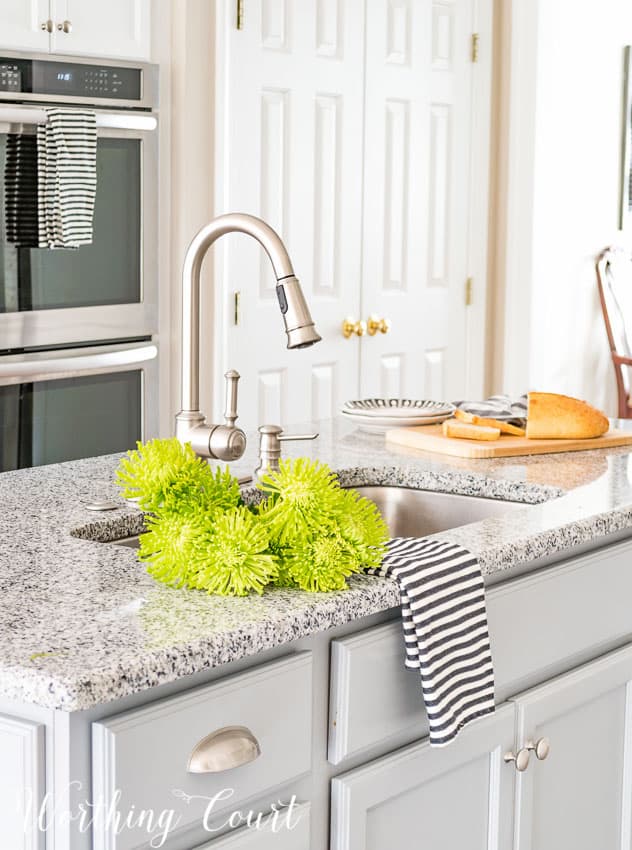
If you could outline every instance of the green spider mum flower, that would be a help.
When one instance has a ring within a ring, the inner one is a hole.
[[[365,568],[375,568],[380,566],[386,549],[385,545],[390,536],[387,525],[375,503],[361,496],[354,490],[340,490],[337,496],[336,514],[336,521],[341,535],[354,550],[360,564]]]
[[[362,569],[357,557],[352,547],[335,531],[330,530],[314,537],[294,547],[288,555],[286,563],[287,573],[294,584],[303,590],[311,592],[323,592],[347,589],[346,578]]]
[[[189,444],[183,445],[175,438],[170,439],[155,439],[143,444],[139,442],[136,450],[129,451],[126,457],[122,459],[116,474],[125,498],[137,498],[142,509],[148,511],[156,511],[168,500],[181,504],[192,498],[196,499],[199,493],[213,476],[209,466],[195,454]]]
[[[305,458],[301,458],[294,460],[280,460],[280,470],[268,473],[258,485],[268,496],[268,504],[259,512],[269,529],[271,538],[279,545],[299,545],[310,537],[313,532],[330,525],[339,486],[334,475],[327,466]]]
[[[276,558],[268,552],[269,538],[266,529],[258,516],[252,513],[244,505],[214,516],[212,523],[207,523],[204,533],[196,542],[192,558],[194,566],[190,585],[219,595],[245,596],[254,591],[259,594],[278,574]]]
[[[207,462],[197,456],[189,444],[182,445],[176,438],[166,439],[155,439],[143,444],[139,442],[137,450],[131,451],[122,459],[116,474],[125,498],[138,498],[139,505],[143,510],[154,512],[164,507],[183,513],[193,511],[227,510],[240,504],[239,482],[228,471],[212,470]]]
[[[193,514],[181,514],[168,510],[159,509],[158,514],[146,516],[147,532],[141,535],[139,539],[140,544],[138,557],[141,561],[148,562],[148,573],[161,582],[177,587],[181,587],[190,584],[192,572],[191,554],[204,531],[204,524]]]

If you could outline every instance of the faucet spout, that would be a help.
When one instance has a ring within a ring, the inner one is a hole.
[[[270,259],[277,281],[276,292],[286,331],[288,348],[304,348],[320,340],[300,285],[285,247],[277,233],[261,219],[247,214],[234,213],[218,217],[201,229],[190,244],[185,257],[182,279],[182,408],[176,419],[176,433],[182,442],[190,442],[197,453],[206,457],[215,457],[226,460],[234,460],[241,456],[245,448],[245,436],[233,425],[209,426],[199,409],[200,276],[202,263],[208,250],[217,239],[228,233],[239,232],[252,236],[261,244]]]

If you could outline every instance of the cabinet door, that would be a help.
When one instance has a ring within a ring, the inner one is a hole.
[[[550,743],[550,752],[544,761],[538,761],[533,754],[526,772],[517,775],[515,850],[592,850],[596,848],[630,850],[632,841],[632,647],[627,647],[517,697],[517,748],[546,736]]]
[[[42,827],[43,821],[42,816],[45,788],[45,725],[31,721],[0,715],[0,845],[11,850],[43,850],[46,842],[46,834]]]
[[[110,0],[106,3],[101,0],[51,0],[53,27],[51,42],[52,52],[134,59],[150,59],[150,0]]]
[[[340,326],[347,315],[359,320],[361,273],[363,56],[364,0],[269,0],[244,4],[243,29],[236,29],[233,3],[218,4],[218,13],[224,16],[216,44],[216,213],[238,210],[259,215],[278,231],[285,242],[323,342],[303,350],[287,351],[271,264],[259,244],[240,234],[227,236],[214,246],[216,289],[215,335],[217,362],[239,371],[243,379],[239,405],[240,421],[251,427],[268,422],[284,424],[332,417],[345,399],[358,397],[359,338],[343,339]],[[222,381],[216,385],[216,409],[222,410]],[[240,306],[236,311],[234,297],[240,292]]]
[[[514,775],[503,762],[506,743],[512,739],[514,727],[514,709],[506,705],[490,717],[482,719],[463,731],[457,740],[444,749],[431,748],[427,742],[412,745],[334,779],[332,783],[332,850],[390,850],[394,848],[421,847],[442,850],[506,850],[511,846]]]
[[[42,52],[49,52],[49,32],[44,28],[49,17],[49,0],[0,0],[0,48],[20,50],[36,50]]]
[[[362,339],[361,386],[363,396],[451,399],[482,392],[484,354],[482,338],[468,339],[469,310],[464,293],[468,276],[477,278],[477,308],[482,308],[485,295],[485,257],[476,253],[476,247],[486,243],[486,209],[478,216],[473,207],[487,193],[490,80],[491,33],[481,40],[480,63],[472,64],[470,41],[474,29],[490,30],[492,3],[469,0],[372,0],[366,4],[366,50],[362,313],[365,320],[372,314],[391,320],[391,330]],[[483,311],[477,324],[486,322]]]

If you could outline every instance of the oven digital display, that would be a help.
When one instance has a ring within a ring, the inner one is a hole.
[[[62,63],[50,60],[17,60],[0,57],[0,92],[26,93],[48,95],[67,95],[83,98],[87,101],[97,101],[102,98],[119,100],[140,101],[142,96],[142,70],[139,68],[77,63]]]

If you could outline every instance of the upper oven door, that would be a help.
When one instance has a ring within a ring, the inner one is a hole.
[[[41,107],[0,104],[0,350],[16,349],[151,335],[157,331],[157,214],[156,209],[157,165],[157,120],[153,114],[134,112],[97,112],[97,188],[95,206],[93,244],[74,250],[19,247],[6,240],[4,193],[5,153],[8,132],[33,132],[46,115]]]

